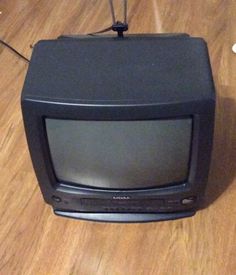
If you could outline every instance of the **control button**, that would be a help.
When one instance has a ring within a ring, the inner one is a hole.
[[[171,204],[175,205],[180,204],[180,200],[178,199],[168,199],[167,202],[167,204]]]
[[[182,200],[182,204],[187,205],[193,204],[195,202],[196,198],[194,197],[188,197],[190,198],[185,198]]]
[[[162,210],[166,210],[173,209],[173,206],[160,206],[159,209]]]
[[[61,202],[61,198],[56,196],[52,196],[53,201],[57,202]]]

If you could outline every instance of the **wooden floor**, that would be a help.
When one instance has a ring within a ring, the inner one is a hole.
[[[24,135],[20,105],[20,95],[28,65],[0,45],[0,258],[0,275],[25,274],[79,274],[83,275],[98,274],[126,274],[130,275],[143,274],[186,275],[197,274],[216,275],[236,275],[236,101],[236,55],[232,51],[232,46],[236,41],[236,2],[232,0],[129,0],[128,13],[130,28],[129,33],[186,32],[194,36],[204,37],[208,43],[218,97],[214,148],[206,204],[207,208],[199,212],[192,218],[167,222],[140,224],[111,224],[77,221],[54,216],[50,207],[43,202],[32,167]],[[27,57],[31,56],[31,46],[41,39],[55,38],[61,34],[83,34],[99,30],[112,24],[107,0],[96,0],[0,0],[0,37],[10,43]],[[117,11],[121,18],[122,10],[119,6],[119,0],[115,0]]]

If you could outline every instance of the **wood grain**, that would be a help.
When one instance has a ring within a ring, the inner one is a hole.
[[[217,108],[214,147],[206,204],[206,208],[200,211],[192,218],[167,222],[140,224],[111,224],[77,221],[54,216],[50,207],[43,202],[31,164],[24,134],[20,106],[20,94],[28,65],[0,45],[0,195],[0,274],[80,274],[84,275],[97,274],[165,274],[204,274],[208,275],[223,274],[231,275],[236,274],[236,100],[236,56],[231,49],[236,40],[236,4],[234,0],[152,0],[129,0],[128,14],[131,33],[172,32],[186,32],[192,35],[204,37],[208,43],[217,91]],[[55,38],[61,34],[73,34],[93,32],[108,26],[111,21],[108,0],[97,0],[0,0],[0,36],[28,57],[32,56],[30,45],[41,39]],[[119,0],[115,1],[119,19],[122,11]]]

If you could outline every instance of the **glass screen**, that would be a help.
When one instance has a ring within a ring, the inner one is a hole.
[[[50,151],[55,173],[59,181],[64,182],[69,182],[75,184],[103,188],[126,189],[152,187],[179,183],[187,179],[190,154],[192,127],[192,118],[181,119],[128,121],[87,121],[52,119],[46,119],[46,127]]]

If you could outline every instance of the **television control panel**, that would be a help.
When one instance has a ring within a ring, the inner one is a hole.
[[[67,200],[63,200],[59,197],[53,196],[54,208],[63,208],[68,204],[78,211],[87,212],[117,212],[136,213],[143,212],[141,213],[161,212],[177,210],[185,209],[194,208],[197,202],[197,198],[193,196],[180,199],[158,199],[154,198],[146,199],[148,198],[140,199],[129,199],[125,197],[121,198],[110,199],[98,198],[80,198],[72,199],[69,203]]]

